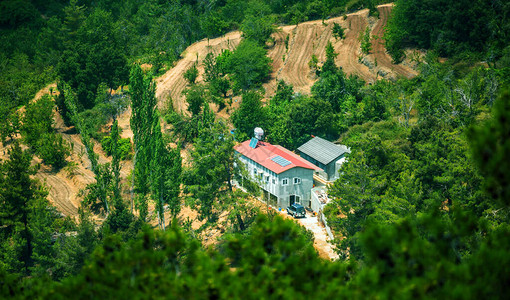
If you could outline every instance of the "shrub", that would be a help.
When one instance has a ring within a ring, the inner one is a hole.
[[[53,133],[45,133],[38,141],[37,149],[36,154],[43,160],[44,164],[50,165],[56,169],[60,169],[66,165],[66,159],[70,154],[70,144],[60,135]]]
[[[131,159],[132,155],[132,149],[131,140],[128,138],[121,138],[118,142],[118,149],[119,155],[121,160],[126,160]],[[101,145],[106,154],[110,156],[113,154],[113,147],[111,137],[112,136],[108,135],[103,138],[101,142]]]
[[[337,24],[339,23],[334,23],[333,26],[332,32],[334,37],[337,39],[341,39],[345,38],[345,35],[344,30],[341,25]]]
[[[271,71],[271,59],[266,56],[266,50],[261,46],[249,40],[244,40],[232,54],[228,56],[227,60],[228,66],[233,76],[234,86],[234,90],[247,90],[261,86],[263,82],[267,79]]]
[[[37,101],[29,103],[26,107],[26,109],[21,130],[24,142],[32,147],[36,147],[40,139],[45,133],[49,133],[53,131],[53,112],[54,104],[49,96],[45,96]]]
[[[194,84],[199,74],[196,64],[195,62],[193,65],[184,72],[183,76],[187,81],[190,85]]]

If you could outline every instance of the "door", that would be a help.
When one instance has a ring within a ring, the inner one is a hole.
[[[290,195],[290,199],[289,206],[293,205],[295,203],[296,197],[295,195]]]

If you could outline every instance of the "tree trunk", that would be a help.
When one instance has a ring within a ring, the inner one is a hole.
[[[236,217],[239,224],[240,231],[244,231],[245,230],[245,226],[244,221],[243,221],[241,216],[240,213],[236,213]]]
[[[29,274],[29,268],[31,265],[32,245],[30,234],[28,227],[28,217],[26,211],[23,215],[24,234],[26,241],[26,254],[25,252],[26,257],[24,263],[25,270],[27,275]]]
[[[131,197],[131,211],[134,215],[134,194],[135,176],[135,172],[136,162],[138,150],[136,150],[133,159],[133,169],[132,178],[130,195]]]
[[[233,190],[232,181],[231,183],[231,178],[232,176],[228,167],[228,163],[226,160],[224,163],[225,170],[227,174],[228,178],[227,177],[228,188],[229,186],[229,191],[232,192]]]
[[[165,224],[164,209],[163,198],[160,192],[159,202],[160,200],[160,208],[161,214],[160,218],[162,230],[165,231]]]

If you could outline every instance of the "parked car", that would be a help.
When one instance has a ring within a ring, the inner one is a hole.
[[[301,217],[305,217],[305,209],[302,205],[298,204],[292,204],[291,206],[287,207],[287,212],[295,218]]]

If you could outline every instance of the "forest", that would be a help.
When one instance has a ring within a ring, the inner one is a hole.
[[[360,58],[374,52],[375,41],[382,41],[395,66],[414,62],[418,76],[366,80],[340,66],[334,44],[344,40],[351,27],[334,23],[331,40],[325,45],[323,61],[312,54],[308,63],[313,84],[307,94],[280,78],[269,98],[264,87],[275,71],[269,55],[280,27],[318,19],[325,27],[328,21],[366,8],[370,21],[379,18],[378,6],[391,1],[365,0],[189,0],[167,1],[8,0],[0,2],[0,139],[3,154],[0,158],[0,299],[134,298],[363,299],[504,299],[509,292],[510,233],[510,3],[502,1],[395,0],[382,37],[370,36],[369,28],[358,36]],[[264,127],[266,141],[294,151],[314,135],[348,146],[352,150],[337,179],[329,188],[330,202],[323,211],[334,234],[339,259],[332,261],[320,257],[314,247],[313,234],[292,220],[255,203],[262,193],[256,182],[244,182],[241,190],[233,184],[246,175],[233,146],[252,137],[253,127]],[[175,109],[178,99],[156,97],[158,78],[173,68],[187,47],[200,40],[210,40],[235,31],[242,33],[238,45],[198,59],[183,72],[185,109]],[[68,216],[51,203],[49,185],[37,177],[41,169],[68,173],[70,178],[82,167],[92,177],[79,192],[80,205],[75,216]],[[213,244],[205,242],[204,234],[213,227],[222,231]],[[192,209],[202,225],[197,229],[190,218],[181,217],[184,209]],[[64,125],[65,131],[56,129],[60,117]],[[35,95],[48,86],[45,96]],[[126,127],[133,135],[125,138]]]

